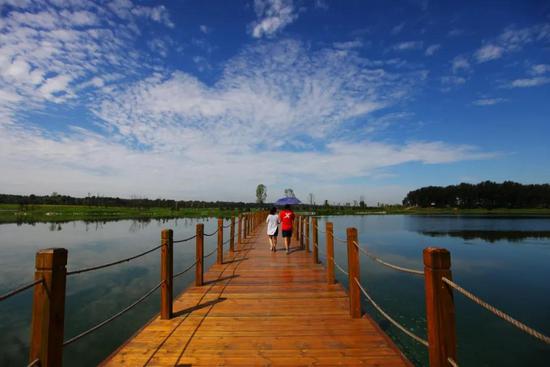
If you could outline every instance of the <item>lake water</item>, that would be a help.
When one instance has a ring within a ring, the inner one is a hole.
[[[373,253],[395,264],[422,270],[422,248],[429,246],[445,247],[451,251],[453,277],[455,281],[511,315],[548,335],[550,330],[550,218],[435,217],[413,216],[340,216],[327,218],[334,223],[335,236],[345,239],[345,227],[358,228],[360,243]],[[101,223],[74,222],[61,224],[0,225],[0,294],[33,278],[34,254],[39,248],[64,247],[69,250],[68,270],[103,263],[132,255],[158,245],[161,228],[173,228],[175,240],[193,235],[197,221],[205,222],[205,232],[214,232],[217,222],[212,219],[175,219],[171,220],[142,222],[129,220]],[[65,337],[71,337],[103,320],[131,303],[159,282],[159,251],[129,263],[67,278]],[[550,347],[516,329],[460,295],[455,293],[458,351],[458,360],[461,366],[548,366],[550,361]],[[423,278],[389,269],[361,256],[361,281],[376,301],[393,317],[419,335],[426,338]],[[146,301],[112,323],[65,348],[64,361],[67,366],[95,366],[160,310],[158,290]],[[32,292],[28,291],[0,303],[0,366],[24,366],[27,361]],[[365,303],[364,308],[381,326],[416,365],[427,365],[427,354],[425,348],[413,341],[382,319],[378,313]],[[175,273],[194,261],[194,240],[185,244],[175,245]],[[192,282],[195,273],[191,271],[175,281],[175,292],[179,293]],[[345,268],[347,264],[345,246],[335,241],[335,260]],[[216,235],[205,240],[205,253],[215,247]],[[321,258],[324,259],[324,236],[320,233]],[[347,287],[346,277],[337,271],[337,279]],[[206,262],[207,269],[216,259],[213,255]],[[327,217],[319,220],[321,229]]]

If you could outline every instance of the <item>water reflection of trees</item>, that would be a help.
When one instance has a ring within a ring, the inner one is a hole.
[[[531,238],[538,239],[545,239],[550,238],[550,231],[490,231],[468,230],[463,230],[461,231],[447,231],[443,232],[439,231],[423,231],[420,233],[433,237],[458,237],[467,240],[479,239],[493,243],[497,241],[504,240],[515,242],[519,242],[525,239]]]
[[[134,233],[144,229],[151,223],[151,219],[136,219],[132,220],[129,228],[129,232]]]

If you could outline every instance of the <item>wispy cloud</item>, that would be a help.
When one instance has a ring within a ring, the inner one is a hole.
[[[254,0],[254,8],[258,18],[251,26],[251,33],[253,37],[260,38],[264,36],[269,37],[274,35],[296,20],[299,14],[297,14],[292,0]]]
[[[391,31],[391,34],[395,35],[400,33],[403,29],[405,26],[405,22],[403,22],[393,27]]]
[[[507,100],[503,98],[482,98],[472,102],[473,105],[480,106],[489,106],[494,105],[505,102]]]
[[[505,29],[502,33],[490,42],[484,45],[474,53],[474,57],[478,63],[482,63],[501,58],[506,54],[519,51],[529,44],[540,41],[545,42],[550,41],[550,24],[539,24],[532,26],[523,28],[509,27]]]
[[[548,77],[532,77],[534,78],[530,78],[516,79],[511,82],[510,85],[511,88],[523,88],[540,86],[546,84],[550,83],[550,78]]]
[[[441,47],[441,45],[439,44],[435,44],[428,46],[425,51],[425,55],[427,56],[431,56],[435,54]]]
[[[465,56],[456,56],[452,61],[452,71],[455,73],[461,71],[466,71],[470,70],[471,66],[469,61],[468,60]]]
[[[503,54],[505,50],[502,47],[491,44],[489,44],[482,47],[475,52],[474,56],[479,64],[481,63],[500,58]]]
[[[417,50],[423,48],[423,42],[421,41],[409,41],[405,42],[402,42],[395,45],[393,47],[394,50],[398,51]]]

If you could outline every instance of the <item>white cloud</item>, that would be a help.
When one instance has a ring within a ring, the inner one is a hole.
[[[512,88],[522,88],[540,86],[545,84],[550,83],[550,78],[546,77],[535,77],[531,78],[517,79],[512,81],[509,86]]]
[[[338,49],[347,50],[357,48],[359,48],[363,46],[363,42],[359,40],[353,40],[355,41],[337,42],[333,43],[333,47]]]
[[[467,80],[463,77],[453,76],[442,76],[441,79],[442,84],[447,85],[460,85],[465,83],[466,81]]]
[[[396,35],[394,34],[399,34],[403,29],[405,25],[405,22],[403,22],[393,27],[391,31],[391,34]]]
[[[473,105],[480,106],[489,106],[505,102],[507,100],[503,98],[482,98],[472,102]]]
[[[81,14],[79,20],[68,17],[28,17],[29,11],[10,11],[1,26],[0,65],[0,185],[6,192],[46,193],[56,191],[81,196],[89,191],[125,196],[135,193],[153,197],[247,200],[259,181],[274,189],[292,186],[297,193],[330,192],[331,188],[347,188],[334,199],[343,200],[351,193],[369,194],[361,185],[346,185],[346,180],[378,176],[380,172],[404,163],[438,164],[493,157],[471,146],[455,145],[437,141],[388,143],[374,140],[372,131],[404,115],[387,110],[409,100],[423,86],[427,73],[418,66],[403,67],[400,60],[373,60],[360,56],[353,41],[317,50],[296,41],[260,41],[242,51],[222,65],[219,79],[206,83],[183,70],[167,71],[148,64],[150,55],[144,57],[129,46],[137,39],[148,41],[137,25],[148,20],[162,23],[167,21],[164,11],[144,10],[127,1],[117,0],[105,8],[94,9],[97,19]],[[47,102],[79,103],[93,113],[98,134],[75,126],[64,132],[51,131],[26,121],[20,112],[30,108],[39,111]],[[290,22],[276,27],[259,25],[273,14],[264,9],[258,17],[259,37],[277,33]],[[73,14],[90,8],[66,8]],[[276,13],[296,19],[293,6],[290,13]],[[360,120],[362,131],[354,128]],[[277,2],[264,3],[267,8]]]
[[[52,95],[59,92],[67,92],[67,87],[73,78],[67,75],[59,75],[54,77],[46,79],[44,83],[40,88],[40,92],[43,94],[46,99],[52,98]]]
[[[435,54],[441,47],[441,45],[439,44],[433,44],[426,48],[425,55],[427,56],[431,56]]]
[[[0,100],[0,109],[2,116],[8,120],[19,110],[35,108],[46,101],[57,103],[68,102],[76,96],[78,91],[96,92],[89,87],[99,88],[109,81],[109,76],[119,71],[126,75],[135,75],[150,68],[150,64],[131,48],[136,35],[136,16],[130,10],[136,9],[130,1],[117,1],[107,4],[125,16],[124,20],[117,19],[110,8],[105,8],[91,2],[54,1],[53,5],[43,4],[31,4],[30,8],[20,7],[2,9],[5,13],[0,24],[0,89],[9,91],[18,95],[17,104],[12,98]],[[161,21],[167,17],[166,10],[153,8],[142,7],[137,9],[154,21]],[[102,74],[103,83],[100,87],[96,81],[89,83],[97,74]]]
[[[548,64],[537,64],[532,66],[530,71],[529,72],[530,74],[535,75],[542,75],[548,73],[550,73],[550,65]]]
[[[452,70],[454,73],[458,72],[462,70],[469,70],[471,66],[468,60],[465,56],[456,56],[452,61]]]
[[[207,34],[211,32],[211,28],[207,27],[209,26],[204,25],[200,25],[199,28],[202,33]]]
[[[283,41],[275,43],[266,43],[247,49],[228,63],[221,79],[213,86],[207,86],[191,75],[181,72],[176,72],[169,75],[156,75],[105,101],[97,111],[98,115],[128,138],[147,145],[156,145],[162,128],[197,133],[204,129],[214,129],[221,124],[220,137],[215,133],[208,139],[218,141],[239,139],[242,146],[262,144],[272,145],[277,138],[283,138],[289,134],[306,134],[315,139],[323,136],[349,119],[357,118],[409,97],[414,84],[421,83],[423,74],[417,72],[396,74],[376,66],[369,66],[370,60],[359,58],[353,51],[342,52],[333,48],[311,53],[297,41]],[[175,136],[173,131],[162,135]]]
[[[168,12],[162,4],[161,6],[152,7],[144,6],[138,6],[134,7],[131,11],[134,15],[139,16],[147,17],[156,22],[161,23],[170,28],[173,28],[175,25],[171,20]]]
[[[509,27],[504,30],[501,34],[474,52],[473,56],[478,63],[482,63],[498,59],[507,54],[520,51],[527,45],[537,42],[548,42],[550,39],[550,24],[538,24],[532,26],[523,28]]]
[[[415,50],[420,49],[424,46],[422,41],[408,41],[406,42],[402,42],[395,45],[393,47],[394,50],[398,51]]]
[[[491,44],[489,44],[482,47],[475,52],[474,56],[479,64],[481,63],[497,59],[502,57],[504,50],[502,47]]]
[[[254,0],[254,7],[258,20],[252,23],[252,36],[256,38],[260,38],[264,36],[271,37],[296,20],[298,16],[294,9],[293,0]]]

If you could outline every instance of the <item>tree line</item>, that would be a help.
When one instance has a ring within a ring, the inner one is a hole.
[[[147,208],[171,208],[175,210],[186,208],[219,208],[223,210],[228,209],[238,209],[245,210],[258,207],[258,203],[219,201],[183,200],[137,198],[125,198],[90,195],[86,197],[74,197],[67,195],[61,195],[53,192],[51,195],[22,195],[0,194],[0,203],[7,204],[17,204],[21,206],[36,205],[80,205],[93,206],[116,207]]]
[[[458,185],[452,185],[444,187],[438,186],[431,186],[425,187],[409,192],[403,200],[403,205],[407,206],[430,207],[435,207],[439,208],[452,207],[472,209],[477,208],[493,209],[496,208],[550,208],[550,184],[532,184],[526,185],[510,181],[506,181],[502,183],[498,183],[490,181],[485,181],[477,184],[462,183]]]

